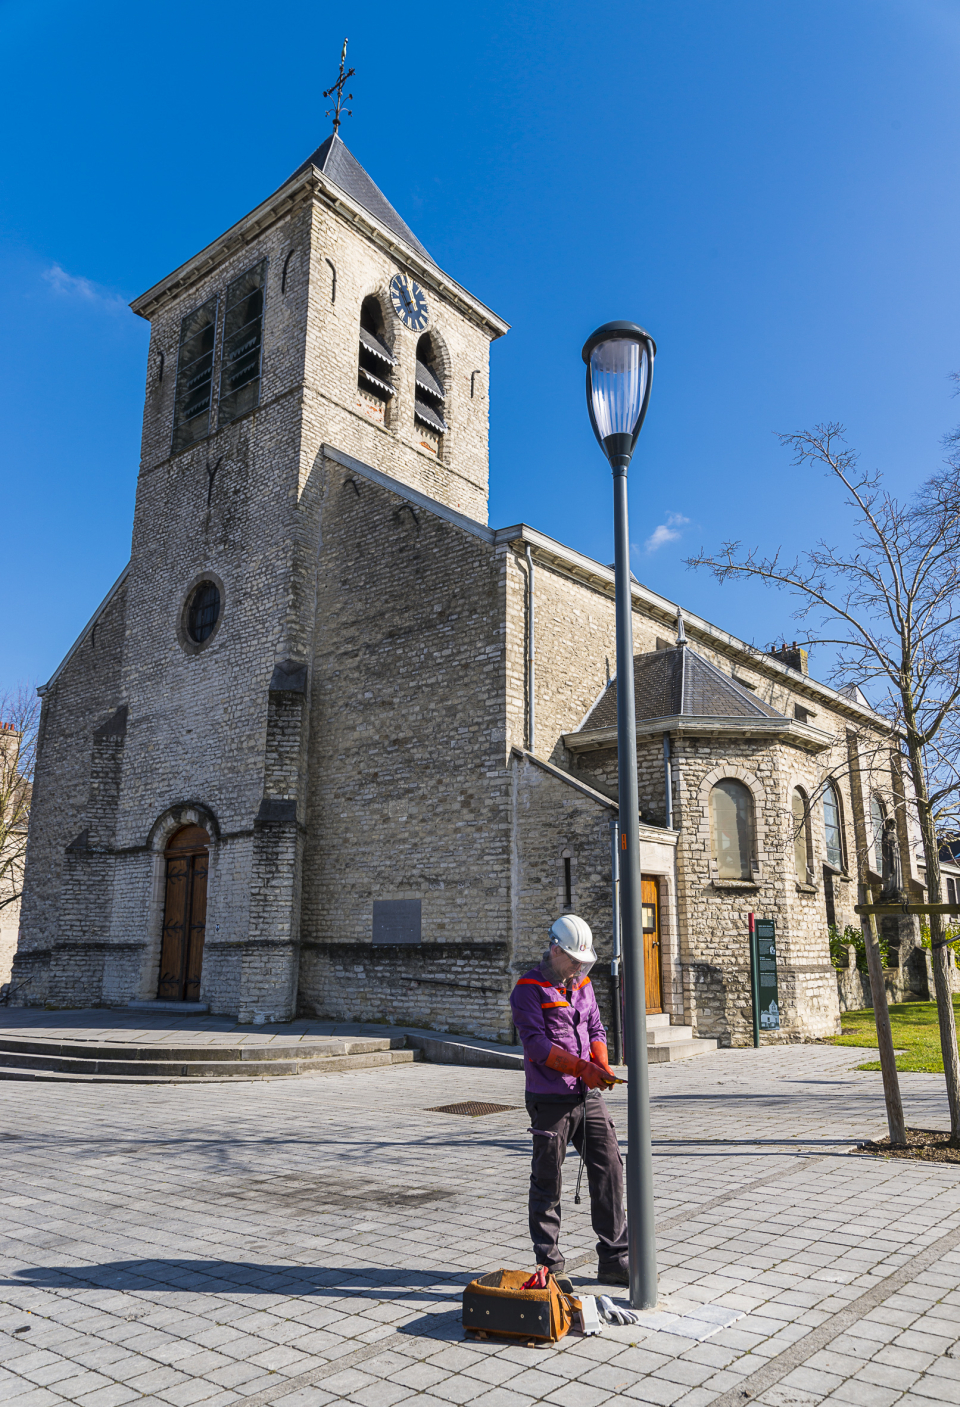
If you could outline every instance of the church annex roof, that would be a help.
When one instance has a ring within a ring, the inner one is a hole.
[[[634,674],[637,721],[678,716],[754,720],[758,718],[785,720],[785,716],[766,704],[711,663],[687,644],[675,648],[637,655],[634,659]],[[578,731],[615,727],[617,722],[617,682],[613,679]]]
[[[313,166],[354,201],[432,264],[434,260],[335,132],[293,173],[292,180]]]

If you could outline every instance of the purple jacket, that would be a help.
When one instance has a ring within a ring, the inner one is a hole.
[[[532,1094],[548,1094],[576,1098],[584,1092],[582,1082],[546,1067],[545,1061],[553,1044],[586,1060],[590,1059],[590,1043],[597,1040],[606,1042],[606,1033],[601,1021],[594,992],[588,977],[579,979],[572,992],[552,986],[544,977],[540,967],[527,971],[518,981],[510,998],[514,1022],[523,1045],[527,1093]]]

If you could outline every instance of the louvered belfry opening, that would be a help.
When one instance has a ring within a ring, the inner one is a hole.
[[[393,372],[398,362],[386,344],[382,310],[378,300],[372,296],[364,299],[361,308],[359,341],[358,390],[383,413],[394,395]]]
[[[219,425],[224,425],[255,408],[259,401],[261,369],[262,333],[266,260],[263,260],[231,283],[227,288],[225,302],[224,342],[221,371],[219,406]]]
[[[218,306],[218,298],[214,296],[182,319],[178,355],[172,452],[176,454],[209,434],[213,364]]]
[[[439,356],[431,335],[427,332],[419,340],[417,346],[415,375],[416,385],[414,413],[416,421],[426,433],[421,442],[424,448],[432,449],[439,456],[442,444],[442,436],[447,433],[448,428],[444,418],[445,393]]]

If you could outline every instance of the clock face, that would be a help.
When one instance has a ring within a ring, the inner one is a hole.
[[[421,331],[426,328],[429,316],[425,295],[417,283],[401,274],[396,274],[390,284],[390,294],[394,310],[405,326],[413,330]]]

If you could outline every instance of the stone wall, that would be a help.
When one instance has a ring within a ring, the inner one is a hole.
[[[326,1012],[345,995],[325,986],[333,969],[315,956],[327,944],[372,944],[374,900],[420,900],[423,947],[436,946],[431,962],[442,963],[446,945],[492,944],[498,953],[510,942],[510,778],[504,766],[503,562],[486,538],[457,526],[329,460],[323,497],[316,638],[314,650],[301,933],[305,953],[300,970],[300,1008]],[[378,955],[380,973],[396,962],[398,979],[410,954],[398,947]],[[442,1017],[443,991],[438,987],[431,1010]],[[406,1011],[398,1019],[415,1020],[416,1011]],[[403,1003],[401,983],[391,999]]]
[[[126,581],[122,581],[80,639],[43,698],[31,811],[18,951],[13,964],[14,1004],[75,1004],[74,984],[100,1001],[97,986],[103,967],[103,936],[98,916],[77,910],[76,870],[85,863],[78,854],[86,851],[93,865],[102,870],[110,858],[90,855],[90,828],[96,821],[102,829],[93,836],[102,852],[109,843],[101,837],[112,832],[115,788],[106,807],[99,802],[94,788],[95,731],[115,716],[122,699],[120,674],[127,605]],[[64,905],[64,886],[73,896],[72,905]],[[79,851],[68,849],[79,841]]]
[[[487,522],[488,468],[489,346],[493,330],[451,303],[438,286],[424,288],[429,310],[429,330],[440,350],[445,398],[443,416],[449,429],[439,442],[414,419],[416,348],[421,333],[405,328],[392,309],[388,286],[399,267],[395,258],[348,224],[320,198],[312,205],[309,241],[310,296],[304,384],[301,471],[304,478],[312,474],[322,443],[329,443],[480,522]],[[383,315],[387,344],[398,362],[391,375],[396,392],[385,407],[358,392],[357,377],[360,307],[366,296],[376,297]],[[335,300],[329,261],[337,267]]]
[[[13,961],[17,946],[19,924],[20,902],[15,902],[0,910],[0,989],[11,981]]]
[[[511,879],[513,944],[510,965],[514,978],[537,963],[549,942],[549,929],[562,911],[575,912],[590,924],[598,957],[592,980],[605,1025],[610,1023],[609,971],[612,953],[611,822],[617,818],[616,808],[537,765],[528,755],[513,753],[512,762],[514,857]],[[572,903],[568,910],[565,902],[565,855],[570,858]]]
[[[310,1010],[331,1019],[403,1025],[476,1036],[509,1044],[514,1040],[508,1002],[512,983],[506,968],[507,948],[500,942],[464,943],[453,941],[415,945],[375,945],[370,942],[306,941],[301,948],[301,1002],[309,1001]]]

